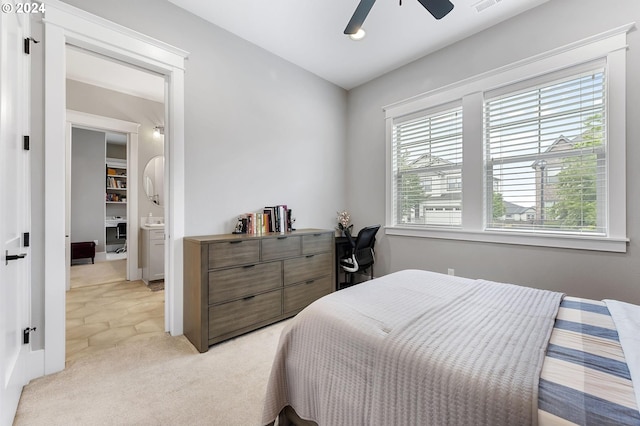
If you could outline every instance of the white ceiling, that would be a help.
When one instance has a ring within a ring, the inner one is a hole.
[[[87,51],[68,46],[66,50],[66,68],[67,78],[89,84],[159,102],[164,102],[164,78],[157,74],[127,65]]]
[[[454,5],[453,11],[441,20],[435,20],[417,0],[403,0],[401,7],[398,0],[377,0],[366,19],[363,26],[367,34],[362,41],[353,41],[342,33],[360,0],[244,0],[222,1],[192,0],[168,0],[173,3],[345,89],[350,89],[430,53],[541,4],[549,0],[451,0]]]
[[[345,89],[351,89],[412,61],[543,3],[549,0],[452,0],[455,6],[452,12],[441,20],[435,20],[417,0],[403,0],[402,6],[395,0],[377,0],[362,26],[368,34],[362,41],[353,41],[342,33],[360,0],[244,0],[222,1],[190,0],[168,0],[173,3]],[[70,46],[67,50],[67,78],[160,102],[164,102],[164,82],[162,77]]]

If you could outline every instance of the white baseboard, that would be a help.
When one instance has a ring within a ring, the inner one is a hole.
[[[95,255],[95,260],[98,261],[106,261],[106,252],[96,252]]]
[[[28,351],[26,358],[26,380],[29,381],[41,377],[45,375],[44,370],[44,363],[45,353],[44,349],[40,349],[42,350]]]

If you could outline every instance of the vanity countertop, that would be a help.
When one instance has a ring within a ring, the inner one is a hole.
[[[145,223],[141,224],[141,226],[142,229],[153,230],[160,229],[164,229],[164,223]]]

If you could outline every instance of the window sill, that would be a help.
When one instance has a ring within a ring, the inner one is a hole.
[[[573,249],[625,253],[627,249],[628,238],[622,238],[578,236],[551,234],[532,234],[524,232],[478,231],[467,231],[447,229],[433,229],[393,226],[385,227],[385,235],[444,239],[466,241],[506,244]]]

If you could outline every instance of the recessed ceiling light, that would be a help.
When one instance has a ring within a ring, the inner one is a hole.
[[[355,34],[350,34],[349,37],[353,40],[358,41],[364,38],[366,34],[363,28],[359,28]]]

